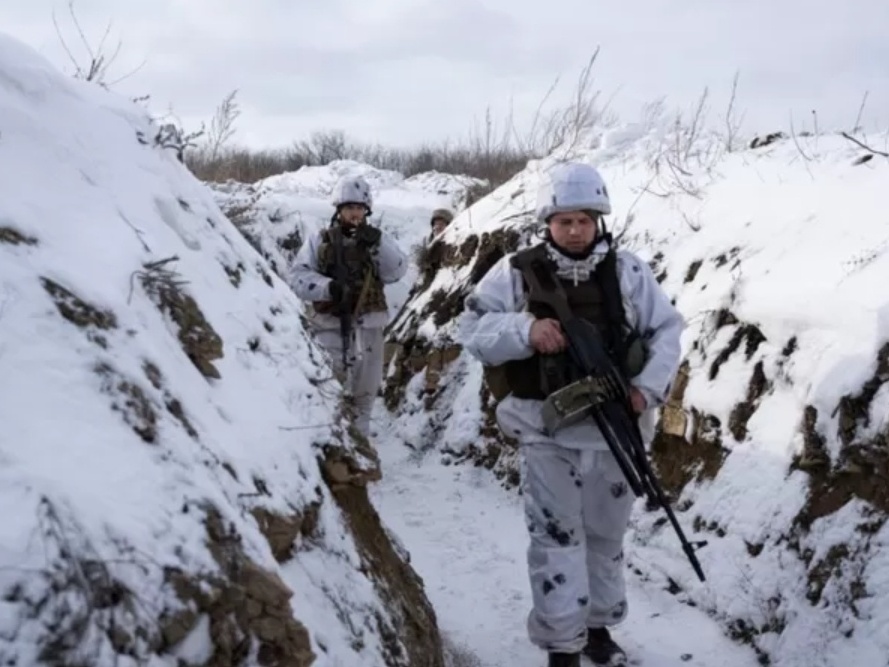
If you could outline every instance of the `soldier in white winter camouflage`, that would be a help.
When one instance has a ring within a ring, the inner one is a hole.
[[[628,658],[607,629],[623,621],[628,615],[622,544],[635,497],[586,403],[572,413],[570,388],[583,385],[583,375],[569,351],[565,331],[548,301],[529,293],[529,285],[543,284],[526,270],[543,271],[573,317],[598,331],[616,365],[626,370],[626,414],[634,413],[646,440],[652,439],[656,408],[665,401],[680,362],[680,336],[685,322],[661,288],[647,264],[629,251],[614,249],[603,218],[612,211],[607,188],[596,168],[580,163],[557,164],[544,177],[537,199],[537,219],[546,228],[545,242],[503,257],[482,279],[467,298],[458,341],[484,365],[488,386],[498,403],[495,414],[502,433],[518,441],[522,455],[525,513],[530,539],[527,558],[533,605],[526,622],[531,642],[548,652],[549,667],[579,667],[582,654],[599,666],[624,666]]]
[[[295,259],[290,281],[291,287],[300,298],[311,303],[310,325],[316,339],[331,355],[335,371],[342,379],[354,402],[356,427],[369,438],[372,407],[382,381],[383,370],[384,328],[388,322],[388,308],[383,285],[399,281],[408,269],[408,258],[390,235],[367,222],[373,207],[371,189],[364,179],[356,176],[342,178],[334,188],[332,201],[335,211],[329,226],[310,235],[300,249]]]

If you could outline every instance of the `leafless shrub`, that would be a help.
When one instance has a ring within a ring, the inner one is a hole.
[[[238,91],[233,89],[223,100],[217,108],[206,136],[206,150],[211,161],[216,161],[221,151],[228,143],[235,134],[235,123],[241,113],[236,97]]]
[[[512,108],[500,121],[490,107],[486,109],[483,119],[475,123],[465,137],[408,148],[391,147],[355,140],[339,129],[319,130],[287,147],[273,150],[256,150],[230,145],[239,111],[232,94],[218,107],[205,144],[189,146],[184,153],[185,162],[195,175],[203,180],[253,182],[269,176],[309,166],[325,165],[335,160],[352,159],[409,176],[430,171],[467,175],[488,181],[490,189],[500,185],[525,168],[528,160],[548,155],[557,149],[567,157],[580,147],[594,128],[614,120],[599,104],[600,93],[594,89],[592,71],[598,52],[598,48],[581,72],[569,101],[549,111],[545,108],[558,84],[558,78],[544,96],[528,130],[522,133],[517,130]]]
[[[178,160],[184,163],[186,162],[186,151],[198,146],[197,140],[206,133],[203,126],[198,130],[190,132],[185,131],[180,125],[174,122],[160,123],[154,125],[155,130],[153,136],[149,138],[142,131],[137,131],[137,138],[140,143],[174,151]]]
[[[799,137],[810,137],[812,133],[804,131],[801,133],[797,133],[792,112],[790,113],[790,127],[791,135],[794,145],[797,149],[799,156],[803,159],[803,163],[812,179],[814,176],[809,168],[808,163],[814,160],[814,156],[806,152]]]
[[[558,86],[560,77],[556,78],[539,104],[528,131],[525,136],[521,136],[512,125],[515,142],[523,152],[538,158],[551,154],[558,149],[565,158],[570,158],[595,128],[612,124],[616,119],[607,109],[607,104],[599,105],[601,91],[594,88],[593,67],[601,50],[598,46],[580,73],[569,102],[564,106],[545,113],[544,107]]]
[[[650,166],[654,175],[653,181],[645,190],[650,194],[664,198],[679,194],[683,194],[699,199],[702,195],[702,188],[698,182],[698,172],[711,168],[725,151],[725,144],[719,141],[717,136],[706,129],[706,124],[708,112],[709,88],[705,88],[688,116],[680,111],[676,113],[669,136],[650,161]]]
[[[725,113],[723,119],[724,129],[721,134],[717,129],[718,123],[710,123],[710,90],[706,86],[689,112],[678,111],[673,119],[667,138],[653,155],[649,163],[655,177],[642,189],[648,193],[663,198],[684,195],[701,200],[707,179],[711,178],[716,164],[726,155],[744,144],[740,137],[745,114],[737,112],[739,72],[733,78]],[[664,100],[659,100],[643,108],[643,125],[647,130],[656,127],[665,114]],[[699,228],[696,222],[685,220],[695,232]]]
[[[745,114],[743,112],[740,117],[736,116],[736,105],[739,74],[737,71],[733,79],[729,101],[725,117],[726,132],[725,137],[725,148],[726,152],[733,152],[736,147],[738,138]]]
[[[179,123],[171,125],[180,133],[170,135],[166,143],[176,150],[180,160],[191,166],[196,163],[203,165],[203,174],[204,180],[212,181],[217,180],[218,173],[224,166],[225,151],[236,132],[236,122],[242,113],[236,97],[239,90],[235,89],[225,96],[216,109],[207,130],[203,125],[201,130],[185,135]],[[203,137],[202,142],[197,140]],[[166,127],[172,127],[168,123]]]
[[[112,80],[108,80],[109,71],[119,56],[123,45],[120,39],[115,46],[109,50],[107,43],[113,24],[109,21],[98,43],[94,47],[88,39],[74,8],[74,0],[69,0],[67,4],[68,11],[77,39],[86,53],[86,58],[78,58],[64,36],[53,9],[52,18],[56,33],[67,56],[74,68],[74,76],[79,79],[95,83],[107,89],[131,76],[144,66],[144,61],[138,66],[124,75]]]
[[[161,260],[144,263],[143,269],[132,273],[130,277],[130,287],[127,301],[128,305],[132,299],[134,288],[134,280],[138,278],[147,292],[153,296],[157,296],[166,291],[180,291],[187,283],[175,269],[167,268],[170,264],[179,261],[179,257],[174,255]]]
[[[41,620],[37,634],[29,639],[39,650],[37,660],[44,664],[67,665],[97,664],[104,657],[116,654],[145,657],[145,648],[154,637],[138,634],[152,627],[151,611],[117,575],[125,569],[131,569],[143,576],[149,575],[147,567],[128,545],[121,542],[116,545],[120,551],[112,560],[103,556],[85,531],[70,514],[47,497],[42,496],[37,507],[36,533],[41,539],[45,560],[42,567],[28,573],[29,581],[15,584],[6,594],[6,603],[20,607],[22,616]],[[8,664],[16,664],[15,658],[11,658]]]

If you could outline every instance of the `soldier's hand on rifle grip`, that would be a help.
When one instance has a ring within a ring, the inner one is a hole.
[[[560,323],[556,320],[552,319],[538,319],[532,323],[529,337],[532,347],[540,353],[545,354],[554,354],[563,351],[567,348],[567,341],[562,331]]]
[[[356,238],[359,243],[369,248],[374,246],[380,241],[381,235],[381,230],[366,223],[359,226],[356,233]]]
[[[329,284],[329,288],[330,302],[335,305],[341,304],[343,300],[343,287],[337,281],[331,280]]]

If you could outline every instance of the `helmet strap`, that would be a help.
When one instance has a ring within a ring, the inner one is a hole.
[[[599,221],[599,237],[607,243],[610,249],[613,245],[613,236],[606,226],[604,216],[600,216]]]

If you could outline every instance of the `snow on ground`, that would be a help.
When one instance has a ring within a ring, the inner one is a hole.
[[[616,210],[610,221],[622,244],[646,259],[689,322],[683,339],[688,381],[670,409],[672,431],[660,439],[654,456],[665,483],[676,495],[680,521],[689,537],[710,541],[698,554],[709,580],[699,584],[661,512],[646,512],[640,502],[633,521],[627,562],[654,586],[674,589],[677,601],[696,604],[720,622],[726,633],[757,648],[763,659],[781,667],[815,667],[848,664],[884,665],[889,651],[889,543],[887,478],[889,343],[889,215],[884,203],[889,161],[838,135],[779,137],[768,145],[725,152],[717,136],[671,137],[667,128],[656,124],[604,132],[581,158],[602,169]],[[470,287],[472,270],[485,262],[485,235],[512,229],[523,244],[530,240],[538,176],[554,159],[540,160],[459,216],[444,236],[455,248],[481,238],[475,258],[443,268],[425,291],[413,297],[392,329],[400,344],[452,346],[458,321],[452,316]],[[421,432],[410,446],[447,452],[447,461],[469,460],[506,472],[506,482],[516,482],[515,456],[490,437],[481,398],[482,375],[478,364],[461,354],[429,388],[424,372],[399,378],[407,363],[391,365],[389,382],[404,387],[404,399],[387,418],[400,433]],[[862,137],[857,138],[885,152],[889,135]],[[799,468],[802,453],[827,464],[807,471]]]
[[[405,613],[422,621],[423,605],[407,610],[382,594],[414,586],[412,580],[384,581],[324,483],[318,458],[337,456],[367,468],[370,464],[344,435],[336,385],[321,352],[301,327],[301,304],[223,215],[210,194],[159,142],[160,132],[139,107],[96,86],[65,78],[29,49],[0,34],[0,474],[0,664],[109,665],[246,664],[283,662],[335,666],[404,664],[416,646],[406,646]],[[386,537],[369,534],[382,549]]]
[[[462,210],[470,190],[485,185],[482,180],[427,171],[408,178],[397,172],[379,169],[350,160],[338,160],[324,166],[303,167],[295,171],[269,177],[253,184],[229,183],[211,184],[219,204],[257,248],[271,259],[276,270],[283,274],[304,239],[313,231],[328,224],[334,211],[329,199],[337,181],[344,176],[360,175],[368,181],[374,198],[373,213],[369,222],[391,233],[405,251],[413,255],[413,248],[422,243],[429,234],[431,212],[437,208],[448,208],[456,213]],[[390,315],[395,317],[407,299],[409,291],[417,278],[417,268],[413,261],[407,273],[399,282],[386,286]]]
[[[386,430],[379,443],[385,478],[373,491],[373,500],[411,555],[411,563],[425,579],[427,594],[435,608],[440,628],[450,644],[476,660],[465,667],[539,667],[547,662],[545,654],[528,642],[524,624],[531,600],[525,561],[527,537],[520,497],[493,484],[491,474],[483,468],[440,464],[440,455],[432,451],[422,454],[413,453],[394,430]],[[662,590],[641,584],[637,578],[629,577],[631,618],[615,631],[615,637],[641,667],[712,667],[755,667],[758,663],[752,650],[737,645],[723,635],[718,624],[696,609],[677,603],[675,597]]]

